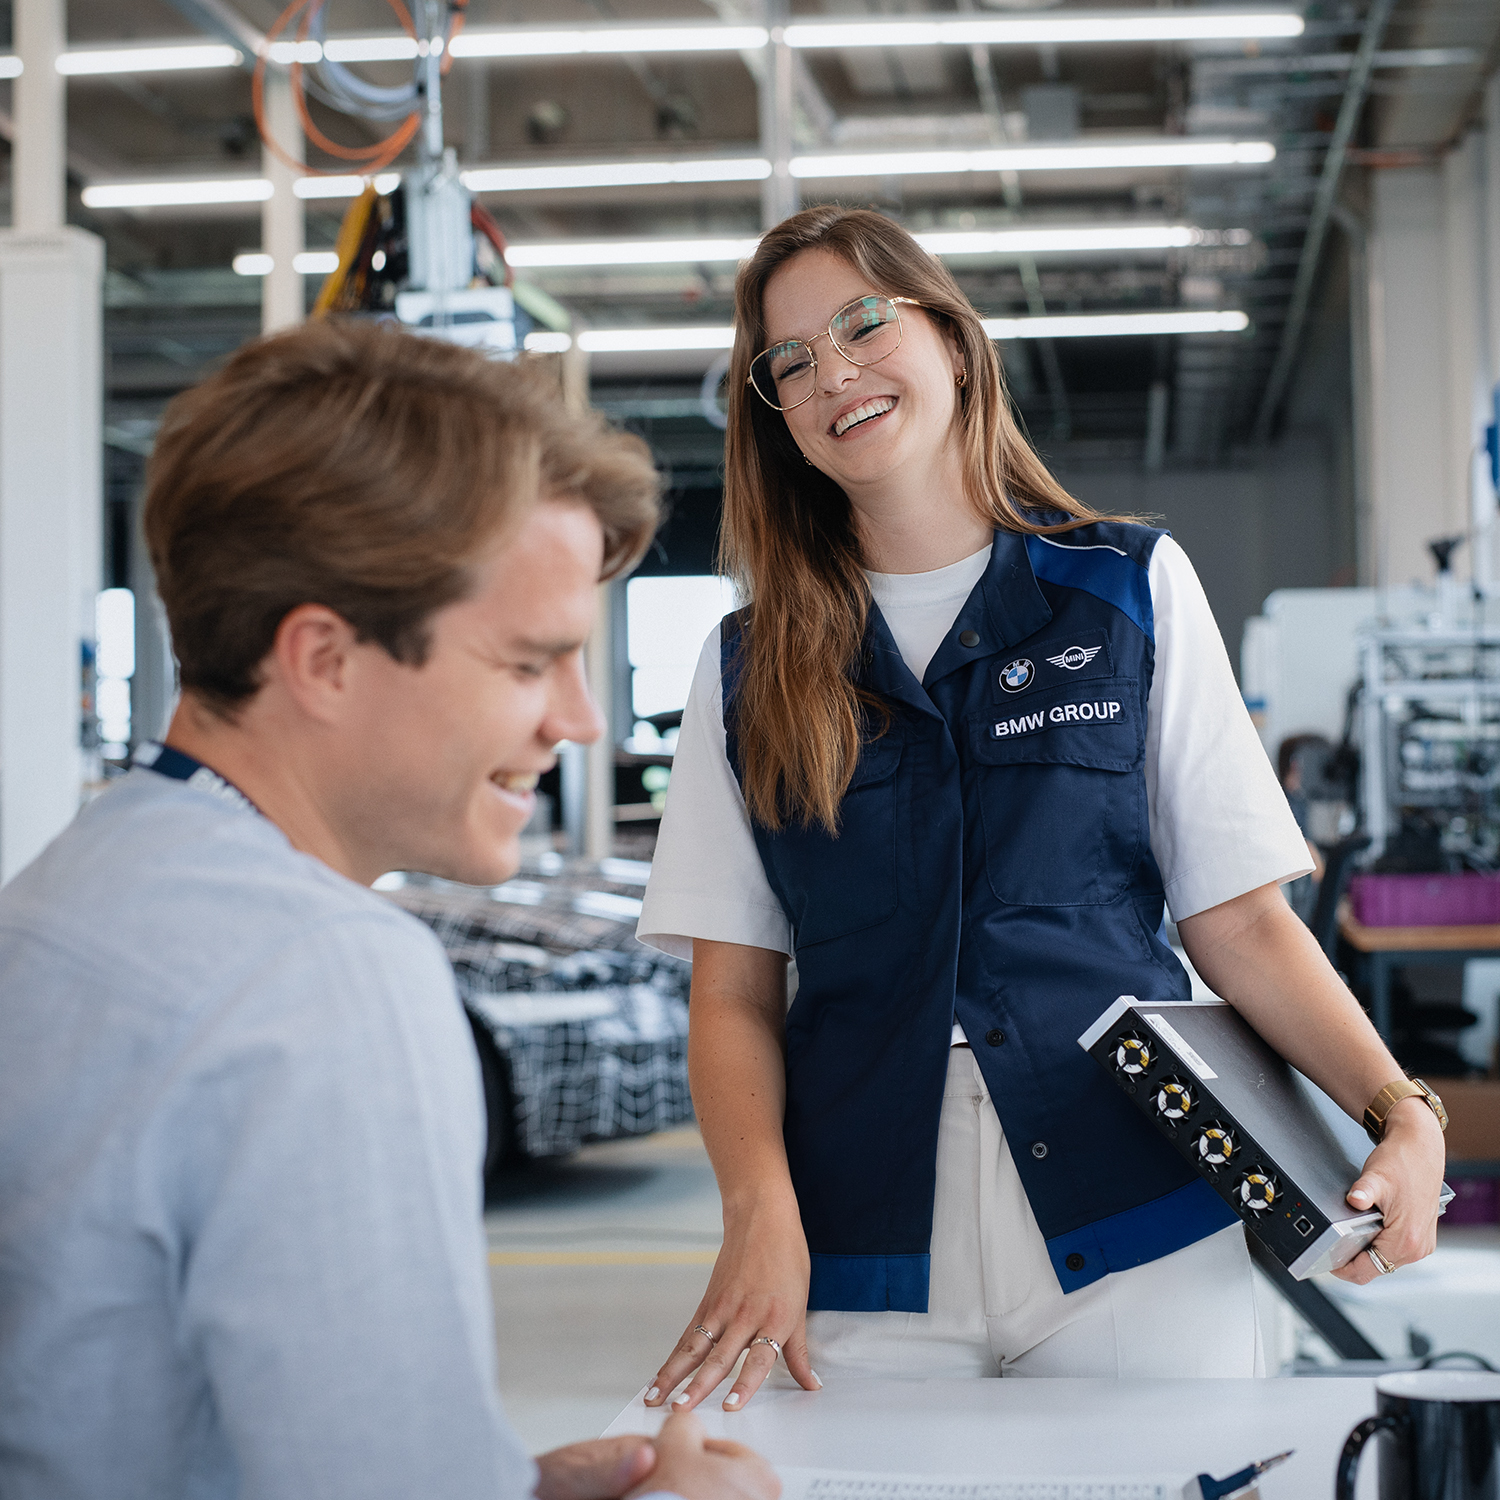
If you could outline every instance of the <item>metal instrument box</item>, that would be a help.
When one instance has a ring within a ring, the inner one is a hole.
[[[1192,1165],[1296,1280],[1343,1266],[1371,1244],[1384,1225],[1379,1211],[1356,1212],[1345,1199],[1372,1147],[1366,1133],[1325,1094],[1272,1050],[1227,1001],[1144,1004],[1132,996],[1120,996],[1079,1039],[1079,1045],[1099,1062],[1184,1159]],[[1444,1184],[1443,1208],[1454,1195]]]

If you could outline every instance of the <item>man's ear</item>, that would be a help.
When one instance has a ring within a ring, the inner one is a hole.
[[[277,684],[306,715],[323,723],[338,719],[347,687],[352,654],[358,643],[354,629],[342,616],[325,606],[311,603],[297,606],[284,617],[278,627],[266,665],[266,680]]]

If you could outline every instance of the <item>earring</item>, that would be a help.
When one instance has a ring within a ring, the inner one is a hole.
[[[802,456],[805,464],[812,467],[812,461],[803,451]]]
[[[956,386],[960,388],[965,387],[967,380],[967,369],[965,368],[959,371],[955,379]]]

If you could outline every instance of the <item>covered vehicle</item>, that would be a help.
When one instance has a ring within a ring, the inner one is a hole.
[[[648,865],[623,859],[592,863],[545,854],[529,861],[517,877],[495,888],[473,888],[420,876],[388,877],[380,883],[386,896],[432,927],[450,958],[479,1053],[490,1130],[484,1170],[487,1194],[494,1195],[499,1170],[508,1159],[564,1156],[586,1143],[654,1132],[692,1119],[686,1068],[690,964],[643,947],[633,936]]]

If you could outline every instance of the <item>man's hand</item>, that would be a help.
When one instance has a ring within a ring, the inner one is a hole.
[[[674,1411],[666,1420],[656,1438],[656,1464],[646,1481],[637,1485],[630,1495],[645,1495],[655,1491],[668,1491],[689,1500],[778,1500],[782,1485],[768,1462],[752,1450],[737,1443],[707,1438],[700,1420],[688,1412]]]
[[[622,1436],[572,1444],[539,1456],[537,1462],[540,1471],[535,1493],[537,1500],[617,1500],[653,1472],[655,1453],[650,1440],[639,1436]]]

